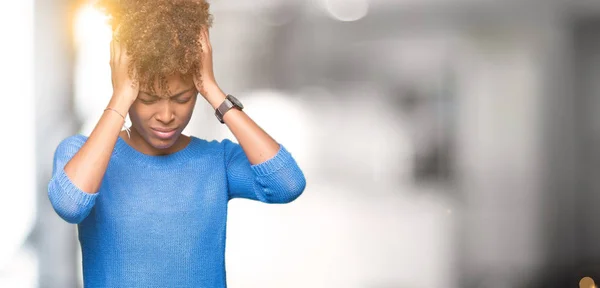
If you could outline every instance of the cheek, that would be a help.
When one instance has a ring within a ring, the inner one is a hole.
[[[131,120],[132,123],[139,123],[152,117],[151,109],[141,106],[141,104],[135,103],[131,107],[129,111],[129,116]]]
[[[177,116],[177,120],[181,123],[188,123],[190,120],[192,116],[193,110],[193,108],[189,108],[185,107],[185,108],[182,107]]]
[[[189,121],[192,116],[195,107],[195,103],[189,103],[181,107],[180,118],[184,121]]]

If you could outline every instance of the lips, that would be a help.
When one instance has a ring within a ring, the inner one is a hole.
[[[162,128],[151,128],[152,131],[155,136],[161,139],[165,139],[164,140],[172,138],[175,135],[176,129]]]

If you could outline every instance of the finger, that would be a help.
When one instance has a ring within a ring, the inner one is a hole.
[[[206,27],[204,26],[202,26],[200,33],[200,39],[203,46],[205,46],[207,41],[206,35],[205,31],[206,33]]]
[[[115,67],[114,62],[114,42],[111,38],[110,45],[110,58],[109,63],[111,70],[111,74],[113,74],[114,68]],[[111,83],[114,88],[114,75],[111,75]]]
[[[128,60],[128,57],[126,48],[124,44],[120,44],[120,61],[124,63]]]
[[[114,44],[112,39],[110,42],[110,58],[109,63],[111,66],[112,67],[114,63]]]
[[[210,36],[209,27],[205,27],[205,32],[206,42],[207,48],[211,49]]]
[[[120,62],[121,60],[122,65],[126,65],[123,67],[129,67],[130,64],[131,66],[130,59],[130,58],[127,52],[126,46],[123,43],[121,46],[121,56]],[[132,75],[130,75],[133,81],[137,79],[137,72],[134,68],[132,71]]]
[[[198,36],[198,40],[199,44],[201,47],[202,49],[204,46],[204,42],[203,44],[204,40],[203,29],[202,27]]]
[[[115,61],[120,64],[121,62],[122,47],[120,42],[117,40],[114,41],[115,57]]]
[[[202,30],[203,34],[206,38],[207,40],[209,35],[208,30],[208,26],[204,25],[203,24]]]
[[[209,51],[211,47],[210,48],[210,44],[208,32],[208,29],[205,25],[202,30],[202,34],[203,42],[202,44],[205,51]]]
[[[122,48],[121,43],[118,39],[119,36],[120,38],[120,32],[119,34],[120,28],[122,26],[118,26],[115,30],[113,35],[115,35],[115,61],[116,59],[117,63],[121,63],[122,52]]]

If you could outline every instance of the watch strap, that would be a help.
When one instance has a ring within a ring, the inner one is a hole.
[[[233,101],[230,100],[231,95],[227,95],[227,96],[221,104],[215,110],[215,115],[219,121],[223,124],[224,124],[224,122],[223,118],[225,114],[226,113],[233,108],[241,109],[235,105]]]

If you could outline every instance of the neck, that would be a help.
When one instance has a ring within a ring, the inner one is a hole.
[[[132,126],[131,129],[130,138],[125,131],[121,131],[120,135],[122,139],[133,148],[138,151],[144,154],[152,156],[158,156],[171,154],[179,151],[185,148],[189,142],[190,138],[182,134],[181,134],[173,145],[167,148],[162,149],[154,147],[149,143],[141,136],[136,128]]]

